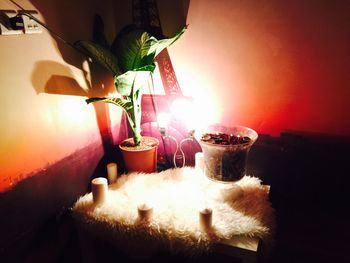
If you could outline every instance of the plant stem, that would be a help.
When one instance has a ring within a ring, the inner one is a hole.
[[[140,125],[141,117],[141,113],[140,106],[136,104],[133,104],[132,113],[132,118],[134,121],[133,125],[131,125],[131,127],[133,131],[133,137],[135,146],[136,146],[140,145],[142,136],[141,135],[141,129]]]
[[[136,89],[136,93],[134,86],[136,82],[137,74],[136,75],[133,82],[133,83],[130,96],[131,98],[132,107],[131,112],[131,120],[133,120],[133,124],[130,123],[132,128],[133,132],[134,145],[136,146],[140,145],[142,136],[141,135],[141,101],[139,97],[140,93],[139,94],[140,89]]]

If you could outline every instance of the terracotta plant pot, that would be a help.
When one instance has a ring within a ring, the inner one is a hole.
[[[206,140],[200,140],[199,142],[202,148],[204,157],[204,172],[207,177],[211,179],[223,182],[235,182],[242,178],[246,172],[246,163],[248,154],[251,147],[258,137],[258,134],[253,130],[249,128],[241,126],[226,127],[222,126],[215,126],[208,129],[208,134],[219,134],[217,135],[223,134],[228,136],[228,138],[240,139],[241,143],[228,143],[225,141],[220,142],[221,137],[217,143],[214,139]]]
[[[157,149],[159,142],[156,138],[143,136],[140,146],[133,146],[133,139],[131,138],[124,140],[119,146],[122,152],[123,157],[125,166],[127,172],[139,172],[152,173],[156,171],[157,167]]]

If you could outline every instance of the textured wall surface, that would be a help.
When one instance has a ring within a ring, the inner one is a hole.
[[[181,86],[187,95],[192,95],[197,99],[198,105],[204,108],[203,112],[215,122],[246,125],[255,128],[258,132],[278,135],[281,130],[288,129],[324,133],[350,135],[349,105],[350,91],[350,76],[348,72],[350,65],[350,55],[348,48],[350,41],[350,4],[347,0],[331,1],[279,1],[275,0],[261,1],[249,1],[223,0],[219,1],[191,0],[187,20],[189,27],[182,40],[170,48],[172,59]]]

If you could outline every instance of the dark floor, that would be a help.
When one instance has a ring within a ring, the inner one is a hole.
[[[349,187],[350,175],[348,171],[350,160],[348,151],[350,144],[347,138],[324,137],[310,136],[291,133],[287,133],[278,138],[272,138],[268,136],[260,136],[259,140],[250,152],[248,167],[251,173],[261,178],[264,183],[271,185],[270,199],[276,211],[277,227],[275,237],[275,245],[270,258],[267,262],[296,262],[350,262],[350,220],[346,210],[350,209]],[[38,229],[34,239],[30,244],[26,244],[17,252],[9,253],[1,258],[0,262],[81,262],[79,240],[74,223],[67,210],[48,222],[42,228]],[[96,242],[97,262],[232,262],[241,262],[238,260],[232,261],[227,258],[216,255],[210,255],[203,258],[189,259],[164,253],[151,260],[132,260],[103,242]]]
[[[275,150],[270,149],[265,161],[264,180],[271,184],[270,199],[276,210],[277,230],[275,237],[276,243],[270,262],[350,262],[350,257],[348,251],[350,247],[350,219],[347,212],[350,200],[348,188],[350,181],[348,167],[350,156],[347,151],[349,147],[349,140],[342,138],[336,138],[282,134],[281,138],[276,141]],[[257,147],[255,154],[258,162],[262,162],[262,158],[265,142]],[[274,145],[272,140],[270,145]]]

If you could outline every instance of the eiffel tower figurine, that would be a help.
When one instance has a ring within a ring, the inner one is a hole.
[[[132,4],[133,4],[132,14],[133,18],[133,22],[137,27],[145,29],[153,35],[158,38],[163,38],[161,26],[156,0],[133,0]],[[176,77],[176,75],[167,49],[164,49],[156,58],[164,89],[166,95],[174,96],[175,95],[182,96],[182,92]]]
[[[164,110],[168,109],[171,104],[175,99],[180,97],[189,99],[188,97],[184,97],[179,84],[167,49],[165,49],[156,57],[165,95],[152,95],[144,94],[142,98],[142,118],[141,123],[147,126],[143,126],[145,130],[150,127],[148,124],[156,122],[157,117],[158,107]],[[132,11],[133,23],[138,27],[146,30],[158,39],[164,38],[162,31],[156,0],[132,0],[133,7]],[[178,155],[179,149],[176,150],[173,157],[176,159],[176,163],[180,162],[180,165],[190,165],[194,166],[194,153],[200,151],[199,143],[193,142],[190,147],[184,147],[187,149],[181,149],[182,155]],[[182,123],[178,122],[176,123],[172,123],[172,131],[174,138],[180,141],[187,141],[188,132]],[[162,149],[158,149],[158,157],[160,168],[165,159],[168,166],[169,164],[169,158],[164,145],[164,152]],[[174,160],[174,166],[176,166]]]

